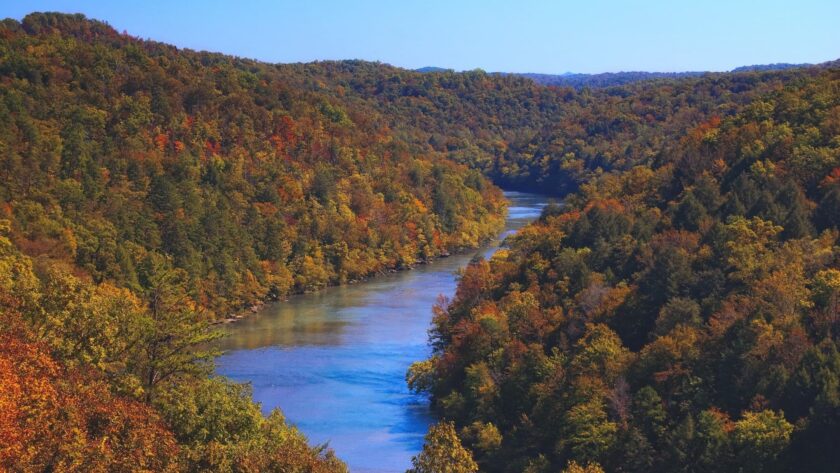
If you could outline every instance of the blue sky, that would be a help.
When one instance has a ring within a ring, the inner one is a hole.
[[[459,70],[479,68],[490,71],[559,73],[566,72],[726,70],[742,65],[781,62],[819,62],[840,58],[840,0],[648,0],[538,0],[357,0],[282,0],[192,1],[156,0],[4,0],[0,7],[0,17],[20,18],[32,11],[80,12],[135,35],[190,48],[222,52],[273,62],[302,62],[327,59],[355,59],[376,60],[404,67],[440,66]]]

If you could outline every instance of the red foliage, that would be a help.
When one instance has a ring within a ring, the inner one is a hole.
[[[711,117],[706,121],[699,124],[688,132],[687,138],[695,143],[699,143],[713,131],[719,127],[721,123],[721,118],[715,115]]]
[[[286,143],[290,146],[294,146],[297,141],[297,126],[294,120],[288,116],[284,116],[280,118],[280,123],[277,127],[277,135]]]
[[[162,133],[155,136],[154,141],[158,149],[163,152],[165,150],[169,140],[168,135]]]
[[[218,155],[221,151],[221,144],[213,139],[207,139],[205,142],[205,150],[208,157],[214,155]]]
[[[820,186],[825,188],[840,184],[840,167],[836,167],[821,181]]]

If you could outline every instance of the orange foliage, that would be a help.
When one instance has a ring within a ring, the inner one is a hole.
[[[481,261],[470,264],[464,271],[456,291],[456,304],[473,305],[481,298],[492,285],[493,277],[491,273],[489,262],[482,260]]]
[[[186,116],[183,122],[182,123],[182,127],[185,129],[189,130],[194,125],[195,121],[195,119],[191,116]]]
[[[405,227],[407,231],[407,235],[409,240],[414,240],[416,239],[418,234],[417,230],[417,226],[414,222],[410,221],[405,223]]]
[[[262,216],[267,217],[271,216],[277,213],[278,209],[275,205],[269,202],[256,202],[252,204]]]
[[[656,249],[673,248],[679,248],[688,251],[695,251],[699,245],[699,234],[682,230],[667,230],[653,237],[651,242],[651,246]]]
[[[173,437],[149,406],[112,395],[106,383],[85,372],[60,366],[40,345],[26,341],[24,337],[5,333],[0,335],[0,471],[136,471],[141,470],[170,471],[174,469],[177,447]]]
[[[595,200],[588,202],[584,208],[584,212],[588,212],[592,209],[596,209],[616,213],[623,213],[625,209],[624,205],[616,199],[611,198],[607,199],[603,199]]]
[[[713,131],[719,127],[721,123],[721,118],[718,116],[712,116],[706,121],[699,124],[693,129],[690,131],[689,136],[695,140],[700,141],[711,134]]]
[[[278,154],[283,154],[285,149],[284,142],[282,138],[275,134],[275,135],[270,136],[269,140],[272,144]]]
[[[297,126],[295,122],[291,117],[287,116],[283,116],[280,120],[280,124],[278,127],[278,131],[281,138],[292,147],[297,141]]]
[[[167,145],[169,140],[167,135],[162,133],[155,136],[154,141],[157,147],[160,151],[165,151],[166,145]]]
[[[830,187],[834,185],[840,184],[840,167],[836,167],[821,181],[820,186],[823,187]]]
[[[205,151],[208,156],[216,155],[220,154],[221,150],[221,144],[213,139],[206,139],[205,142]]]

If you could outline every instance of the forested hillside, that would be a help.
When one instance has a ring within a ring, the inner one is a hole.
[[[500,76],[479,71],[418,73],[380,64],[355,61],[344,61],[278,66],[294,84],[339,98],[351,107],[366,106],[382,111],[392,129],[414,131],[399,135],[421,147],[430,147],[452,160],[482,171],[500,186],[563,196],[603,172],[630,168],[661,153],[671,138],[714,117],[730,116],[757,97],[782,87],[790,81],[818,74],[819,69],[719,74],[706,77],[642,82],[620,87],[577,90],[567,87],[544,87],[520,76]]]
[[[8,19],[2,26],[2,67],[3,173],[0,183],[3,215],[12,221],[12,239],[25,253],[70,261],[97,282],[112,281],[136,291],[145,288],[149,261],[161,255],[191,276],[193,298],[217,316],[259,300],[356,280],[392,268],[406,267],[462,247],[474,246],[500,228],[503,209],[501,195],[477,170],[503,186],[562,195],[605,170],[624,169],[651,158],[665,138],[712,117],[729,115],[758,94],[777,88],[796,73],[751,73],[596,91],[543,87],[523,78],[474,72],[416,73],[381,64],[351,61],[276,66],[222,55],[187,51],[118,33],[105,24],[70,15],[33,14],[20,23]]]
[[[150,261],[161,256],[190,276],[193,299],[219,315],[257,300],[359,279],[388,269],[405,267],[463,247],[474,246],[500,229],[504,207],[499,191],[476,172],[454,164],[429,147],[417,147],[406,137],[413,129],[391,130],[383,113],[361,102],[347,102],[296,82],[297,78],[275,66],[220,55],[192,52],[119,34],[108,26],[76,15],[32,14],[19,23],[7,19],[0,28],[2,151],[0,194],[3,217],[12,220],[12,240],[27,254],[72,262],[95,282],[110,281],[139,292],[148,286]]]
[[[634,131],[637,158],[589,179],[561,206],[548,207],[539,222],[521,231],[491,261],[477,261],[464,272],[455,299],[437,308],[431,339],[435,350],[431,360],[413,365],[408,380],[415,389],[431,391],[439,414],[452,421],[483,471],[627,471],[759,472],[837,470],[840,439],[840,254],[837,247],[840,223],[840,70],[798,71],[761,82],[762,76],[739,76],[646,85],[613,91],[615,100],[641,105],[640,97],[671,97],[682,88],[679,107],[649,107],[654,118]],[[720,97],[712,84],[741,82],[752,77],[751,90]],[[586,136],[602,146],[611,141],[590,127]],[[707,119],[692,126],[685,116],[706,112]]]
[[[214,54],[198,53],[137,39],[79,15],[32,14],[20,22],[5,19],[0,26],[0,381],[0,471],[255,471],[308,472],[347,471],[326,447],[314,447],[277,412],[265,419],[246,388],[212,376],[214,352],[207,349],[218,335],[209,322],[256,301],[344,282],[411,265],[477,243],[495,234],[502,224],[505,205],[498,190],[476,171],[453,163],[429,147],[416,147],[409,130],[391,130],[380,112],[362,103],[352,104],[293,82],[275,66]]]
[[[422,73],[361,61],[276,65],[141,40],[79,15],[34,14],[0,23],[0,458],[0,469],[28,471],[343,471],[347,468],[324,447],[313,448],[278,412],[265,419],[246,388],[212,376],[211,322],[254,302],[356,280],[477,245],[500,230],[506,205],[498,186],[568,196],[489,261],[477,261],[464,272],[454,300],[436,309],[432,359],[415,365],[408,378],[413,389],[428,390],[445,422],[433,429],[416,471],[452,453],[467,471],[598,471],[735,471],[833,470],[840,442],[839,265],[837,246],[840,221],[840,73],[830,66],[647,81],[606,88],[546,87],[523,77],[444,71]]]
[[[207,343],[217,336],[200,317],[186,293],[186,273],[161,269],[149,293],[153,303],[148,304],[139,296],[109,283],[93,284],[73,274],[74,268],[43,258],[34,259],[20,253],[9,240],[9,220],[0,220],[0,425],[0,471],[134,472],[139,471],[195,472],[199,471],[346,472],[346,468],[328,449],[308,447],[306,438],[274,411],[267,419],[251,399],[249,388],[211,375],[213,352],[207,352]]]

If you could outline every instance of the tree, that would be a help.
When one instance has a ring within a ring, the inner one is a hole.
[[[732,427],[731,422],[726,415],[718,411],[709,409],[701,412],[697,419],[694,438],[691,447],[694,470],[698,472],[720,471],[724,470],[731,464],[731,441],[729,437],[729,433]]]
[[[155,405],[172,429],[176,439],[185,451],[184,456],[187,471],[254,471],[284,473],[289,472],[346,472],[346,466],[325,446],[311,448],[307,445],[305,437],[293,426],[289,425],[279,411],[274,409],[268,417],[263,416],[259,405],[252,401],[250,387],[218,377],[211,377],[191,383],[178,383],[160,391],[155,400]]]
[[[472,457],[470,451],[463,447],[458,437],[453,423],[445,421],[431,427],[425,438],[425,443],[420,454],[412,458],[413,468],[409,469],[406,473],[472,473],[478,471],[478,467]]]
[[[419,393],[423,393],[430,392],[434,384],[434,377],[435,373],[434,368],[437,359],[433,358],[428,360],[418,361],[411,364],[406,374],[406,381],[409,388],[412,392]]]
[[[693,192],[688,192],[679,205],[676,210],[674,223],[676,227],[690,231],[696,231],[700,229],[700,224],[707,216],[707,210],[699,200],[695,197]]]
[[[584,467],[574,461],[570,461],[561,473],[604,473],[604,471],[599,464],[595,463],[587,463]]]
[[[782,455],[789,444],[793,426],[787,422],[781,412],[777,413],[770,410],[766,410],[759,412],[745,412],[741,420],[735,423],[733,434],[733,441],[736,454],[736,462],[741,472],[758,472],[781,471],[782,467],[776,461]]]
[[[616,444],[618,429],[617,423],[609,421],[603,402],[594,397],[586,402],[574,406],[566,413],[564,429],[567,433],[558,445],[562,450],[566,450],[571,458],[582,461],[595,462],[607,457]]]
[[[814,278],[814,291],[813,298],[816,305],[817,311],[814,318],[814,324],[821,334],[830,337],[836,333],[836,326],[840,320],[840,270],[831,268],[817,272]]]
[[[194,303],[186,293],[187,275],[184,271],[169,267],[165,259],[151,255],[146,264],[143,275],[149,314],[149,324],[142,345],[142,352],[134,364],[134,370],[138,373],[145,391],[146,402],[151,402],[159,385],[177,376],[187,375],[198,376],[205,376],[212,370],[209,362],[217,355],[213,349],[207,349],[208,343],[220,337],[221,333],[210,326],[208,322],[201,317]]]
[[[112,394],[109,386],[97,374],[63,366],[49,355],[43,345],[27,341],[25,331],[6,332],[7,326],[0,330],[0,471],[112,471],[117,472],[140,471],[178,471],[178,448],[172,435],[151,407],[142,403]]]
[[[667,413],[664,408],[663,401],[655,389],[650,386],[644,386],[635,393],[633,400],[631,409],[632,415],[632,421],[646,437],[650,441],[655,445],[659,443],[663,438],[667,431],[667,422],[668,418]]]
[[[669,300],[662,308],[656,321],[656,335],[664,335],[679,325],[686,325],[694,327],[700,326],[702,322],[700,315],[700,306],[693,300],[689,298],[676,297]]]

